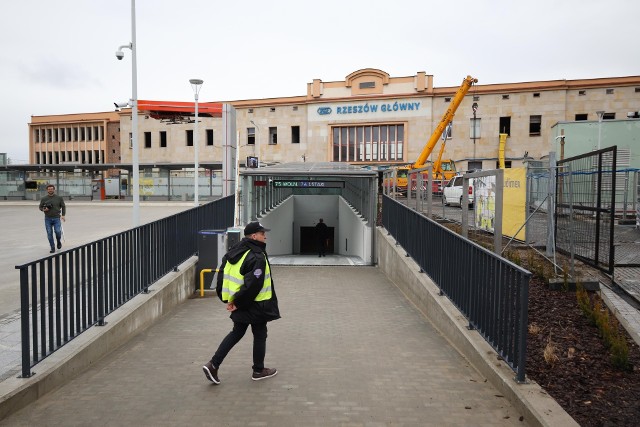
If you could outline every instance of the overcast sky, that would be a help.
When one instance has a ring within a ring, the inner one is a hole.
[[[302,0],[237,1],[187,0],[136,0],[138,99],[193,101],[189,78],[204,79],[199,101],[220,101],[306,95],[306,84],[317,78],[325,81],[339,81],[361,68],[379,68],[394,77],[415,75],[419,70],[434,75],[434,86],[457,86],[468,73],[479,79],[480,84],[640,75],[639,33],[636,21],[640,15],[639,0],[539,0],[535,3],[513,0],[386,1],[372,0],[327,0],[310,2]],[[42,115],[110,111],[114,101],[127,101],[131,95],[131,54],[127,49],[123,61],[116,60],[115,50],[131,41],[131,0],[21,0],[3,2],[0,20],[0,68],[2,132],[0,136],[0,152],[6,152],[15,164],[28,162],[28,126],[31,115]]]

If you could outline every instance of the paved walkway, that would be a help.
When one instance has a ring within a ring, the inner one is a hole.
[[[515,408],[474,370],[471,366],[376,267],[296,267],[274,266],[273,273],[283,319],[270,323],[266,364],[279,370],[277,377],[258,382],[251,381],[251,341],[250,332],[229,355],[220,369],[221,385],[213,385],[205,379],[201,368],[231,327],[224,304],[211,296],[187,301],[154,325],[99,362],[90,370],[26,408],[1,421],[0,425],[78,426],[83,425],[119,426],[130,425],[150,426],[203,425],[246,426],[431,426],[525,426]]]

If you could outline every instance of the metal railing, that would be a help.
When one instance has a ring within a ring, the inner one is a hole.
[[[198,252],[197,232],[203,229],[225,229],[233,225],[234,209],[234,196],[229,196],[207,204],[32,262],[16,266],[20,273],[22,364],[22,378],[32,376],[31,368],[93,325],[104,326],[106,316],[140,293],[146,293],[152,284],[171,271],[177,271],[177,266]]]
[[[439,288],[442,295],[446,295],[468,320],[470,329],[476,329],[514,371],[518,382],[525,382],[525,374],[528,319],[528,292],[531,273],[469,240],[455,233],[387,196],[383,196],[382,223],[389,233],[419,265],[422,272],[427,273]]]

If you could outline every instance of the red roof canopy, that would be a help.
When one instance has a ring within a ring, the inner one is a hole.
[[[162,101],[138,100],[138,109],[142,111],[157,112],[162,112],[188,115],[195,114],[195,106],[194,102]],[[206,102],[202,103],[198,102],[198,110],[199,114],[206,115],[213,117],[222,117],[222,103]]]

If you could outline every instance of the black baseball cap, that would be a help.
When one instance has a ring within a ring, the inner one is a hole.
[[[256,221],[257,222],[251,222],[245,227],[244,231],[244,235],[246,236],[263,231],[266,232],[271,230],[266,228],[263,225]]]

